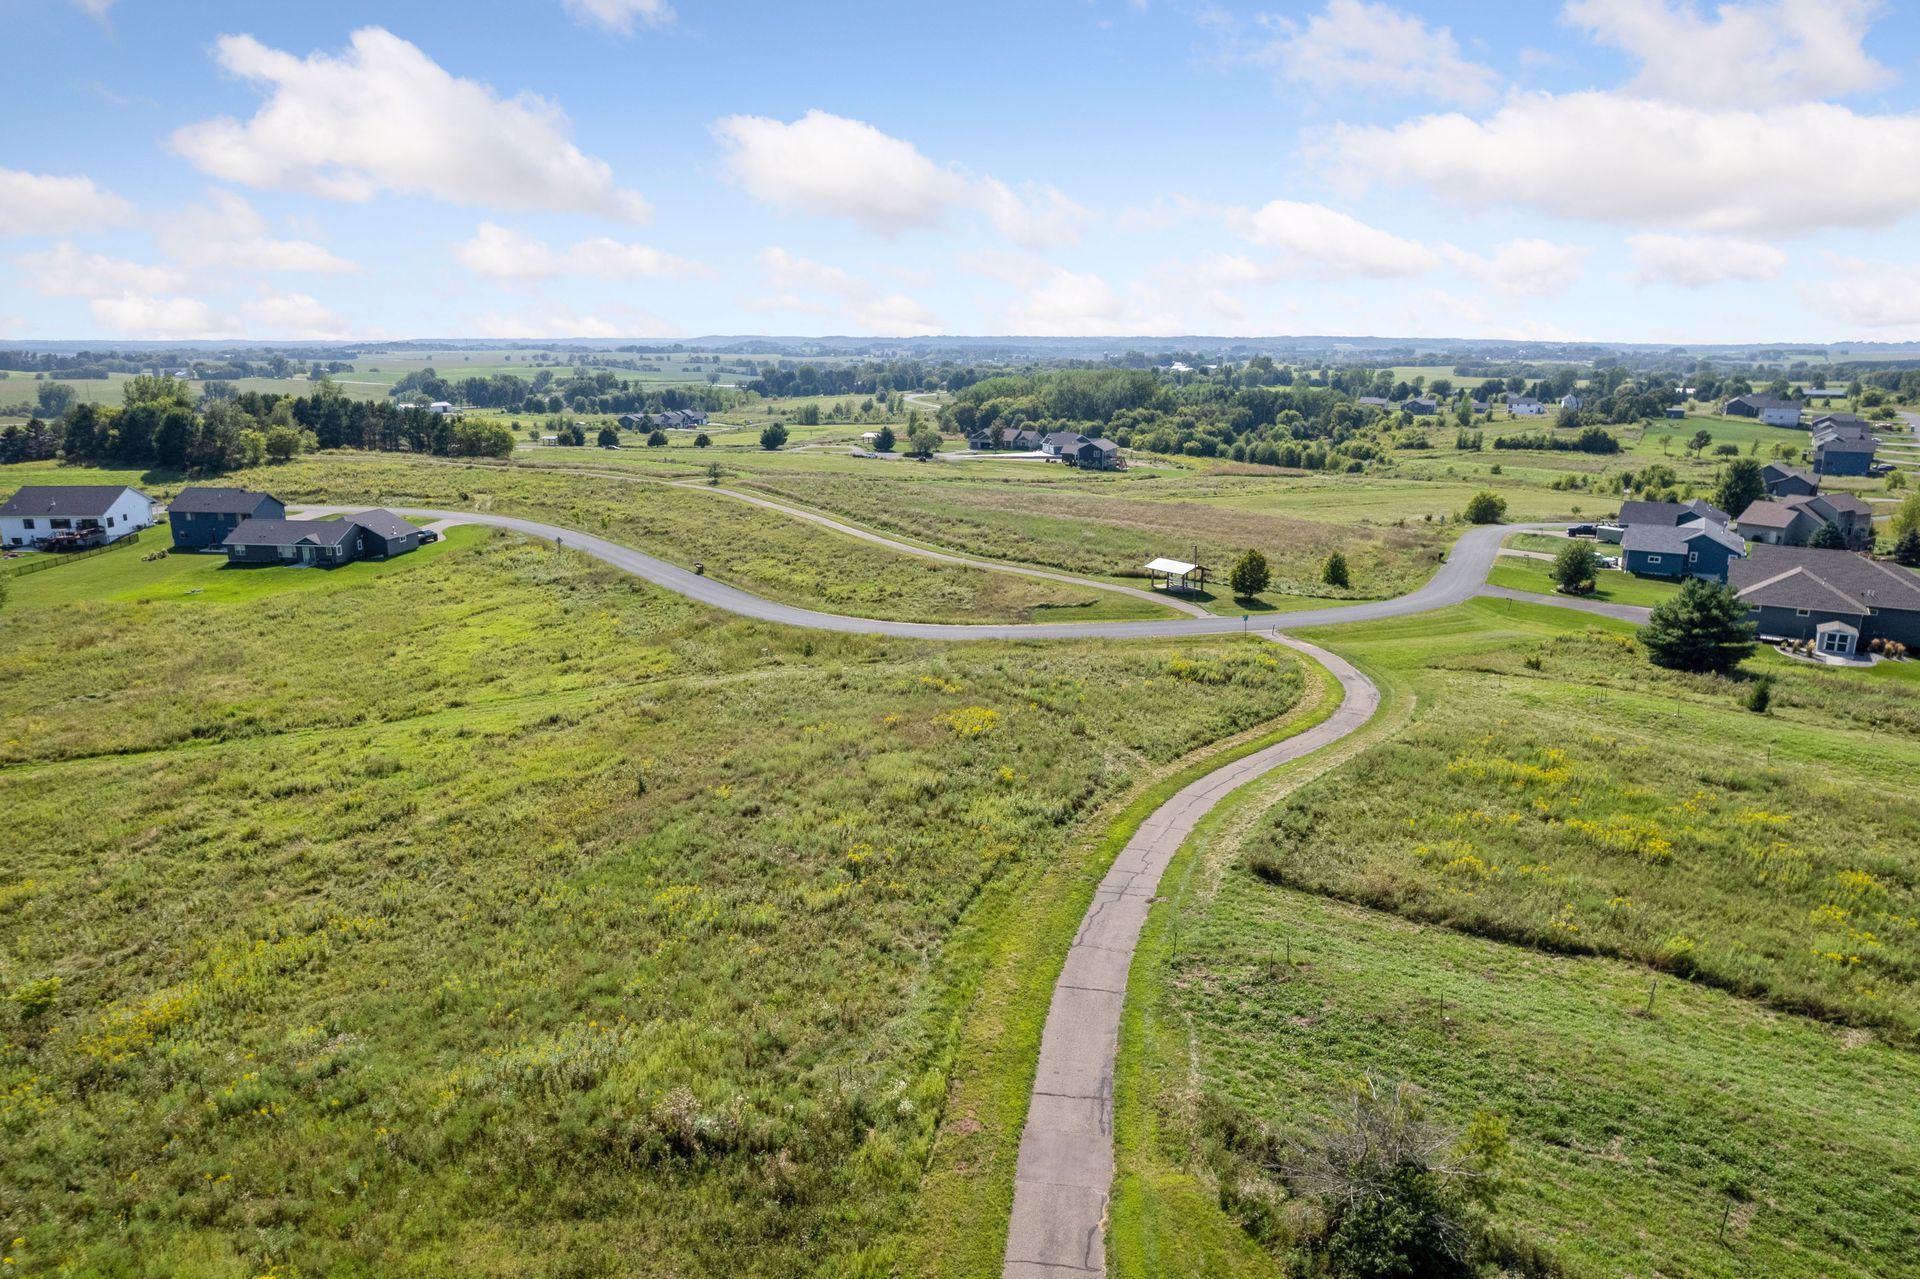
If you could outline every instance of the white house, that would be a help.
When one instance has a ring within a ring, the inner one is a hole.
[[[1559,400],[1560,408],[1577,411],[1582,407],[1583,401],[1578,394],[1569,393]]]
[[[457,410],[451,402],[443,401],[436,401],[424,406],[426,412],[436,415],[457,415]]]
[[[153,500],[137,490],[123,486],[25,486],[0,506],[0,545],[9,548],[37,547],[59,538],[98,529],[108,543],[154,524]]]
[[[1543,416],[1546,410],[1544,403],[1529,397],[1509,395],[1507,403],[1510,414],[1516,417],[1523,416]]]

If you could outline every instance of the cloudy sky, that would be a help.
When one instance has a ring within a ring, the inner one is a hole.
[[[487,0],[279,5],[143,0],[3,0],[0,26],[12,51],[0,169],[0,336],[45,338],[328,337],[667,337],[709,334],[1359,334],[1688,341],[1912,339],[1920,327],[1920,6],[1862,0],[1581,0],[1436,4],[1335,0],[1261,6],[1157,0],[783,4],[722,0]]]

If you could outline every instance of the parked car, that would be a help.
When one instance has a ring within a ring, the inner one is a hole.
[[[421,545],[430,544],[439,541],[442,535],[439,532],[429,529],[423,529],[420,533],[418,539]]]
[[[1592,524],[1577,524],[1568,529],[1569,537],[1597,537],[1597,527]]]

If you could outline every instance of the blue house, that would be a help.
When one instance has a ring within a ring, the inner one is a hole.
[[[1640,575],[1672,579],[1698,577],[1725,583],[1731,562],[1745,557],[1745,542],[1713,521],[1700,520],[1675,527],[1644,524],[1627,527],[1621,542],[1625,570]]]
[[[279,499],[267,494],[234,488],[188,486],[168,506],[168,520],[175,549],[202,550],[221,550],[228,534],[246,519],[285,519],[285,506]]]
[[[1816,438],[1814,453],[1816,474],[1823,476],[1866,476],[1871,474],[1877,448],[1877,442],[1871,437],[1826,436]]]

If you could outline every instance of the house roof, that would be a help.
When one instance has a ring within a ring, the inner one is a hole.
[[[1091,447],[1102,453],[1118,453],[1118,446],[1112,441],[1102,438],[1087,439],[1080,447],[1082,449]]]
[[[1055,431],[1047,434],[1044,438],[1045,442],[1063,447],[1070,444],[1076,444],[1084,441],[1086,437],[1080,433],[1068,431]]]
[[[247,514],[258,508],[261,502],[274,500],[269,494],[244,489],[223,487],[190,486],[183,489],[168,505],[170,512],[233,514]]]
[[[1792,497],[1785,500],[1788,505],[1805,508],[1816,513],[1820,513],[1823,507],[1836,513],[1872,517],[1872,507],[1855,495],[1841,490],[1827,493]]]
[[[1816,449],[1823,452],[1856,453],[1872,454],[1877,452],[1877,442],[1870,438],[1858,438],[1839,436],[1824,436],[1816,440]]]
[[[1652,524],[1630,526],[1622,536],[1622,551],[1683,554],[1694,549],[1692,544],[1702,538],[1713,542],[1735,554],[1745,554],[1745,543],[1739,537],[1708,521],[1698,520],[1676,527]]]
[[[287,546],[308,543],[319,546],[334,546],[344,541],[356,530],[354,519],[325,520],[249,519],[236,526],[223,540],[223,546]]]
[[[1622,503],[1618,518],[1620,525],[1649,524],[1676,526],[1697,518],[1706,518],[1725,523],[1728,516],[1702,500],[1696,499],[1686,504],[1646,501],[1627,501]]]
[[[0,516],[27,517],[45,516],[69,518],[101,518],[124,493],[131,491],[150,502],[146,495],[126,486],[24,486],[15,492],[0,508]]]
[[[1800,468],[1790,467],[1778,462],[1770,462],[1763,469],[1763,475],[1770,481],[1777,482],[1791,478],[1797,478],[1818,487],[1818,479],[1810,473]]]
[[[1788,528],[1801,514],[1800,506],[1774,501],[1760,500],[1750,504],[1738,517],[1738,522],[1741,527],[1780,529]]]
[[[1920,613],[1920,574],[1849,551],[1756,545],[1751,559],[1732,566],[1729,579],[1735,590],[1750,603],[1781,607],[1834,609],[1838,600],[1847,605],[1842,611],[1864,613],[1869,608]]]
[[[390,539],[404,536],[417,531],[413,525],[389,511],[382,508],[349,515],[346,519],[365,528],[379,536]]]

